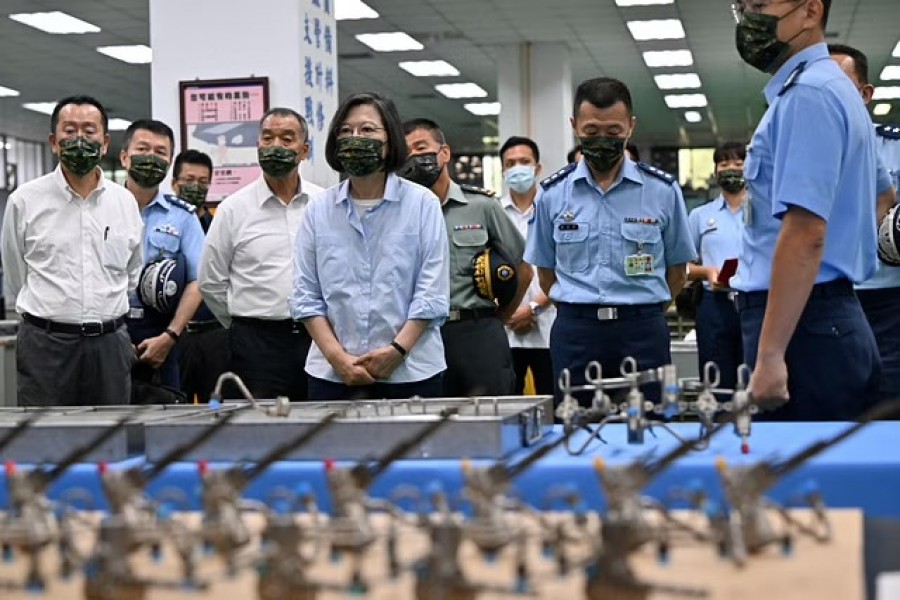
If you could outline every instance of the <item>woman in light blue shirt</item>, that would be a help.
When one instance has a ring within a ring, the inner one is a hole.
[[[302,319],[313,340],[306,364],[310,400],[379,398],[432,397],[441,395],[441,374],[446,368],[439,328],[449,311],[449,270],[447,237],[438,199],[427,189],[395,175],[408,154],[400,119],[392,100],[374,92],[351,95],[339,107],[331,123],[326,144],[326,159],[331,167],[349,177],[310,202],[299,231],[294,255],[295,273],[291,304],[294,319]]]

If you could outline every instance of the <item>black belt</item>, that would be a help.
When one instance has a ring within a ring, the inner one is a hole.
[[[855,294],[852,283],[846,279],[839,279],[828,282],[814,285],[809,297],[809,301],[818,300],[824,300],[830,298],[850,296],[854,296]],[[765,306],[768,298],[768,290],[763,291],[747,292],[739,292],[735,299],[735,305],[739,311],[751,308]]]
[[[109,321],[102,321],[79,323],[64,323],[52,321],[24,313],[23,320],[28,323],[51,333],[77,334],[86,337],[94,337],[115,332],[120,327],[125,324],[125,315]]]
[[[242,324],[259,329],[271,331],[294,333],[306,333],[306,330],[301,320],[283,319],[267,319],[236,316],[232,318],[233,322]]]
[[[593,320],[606,321],[637,317],[652,314],[662,314],[665,305],[661,303],[626,305],[575,304],[558,302],[557,305],[558,315]]]
[[[450,323],[469,320],[473,320],[498,317],[496,308],[477,308],[475,309],[450,309],[447,323]]]
[[[193,321],[189,322],[186,328],[187,332],[192,333],[201,333],[221,328],[221,324],[216,320],[209,321]]]

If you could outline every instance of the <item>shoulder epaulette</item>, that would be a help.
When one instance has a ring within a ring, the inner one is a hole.
[[[790,73],[777,96],[781,96],[794,86],[805,69],[807,62],[803,61]]]
[[[165,199],[171,204],[189,212],[192,213],[196,212],[196,207],[192,204],[174,195],[170,194],[165,194]]]
[[[460,184],[460,188],[466,193],[478,194],[493,198],[497,197],[496,192],[480,187],[467,184]]]
[[[652,165],[641,162],[636,163],[636,165],[639,169],[670,184],[676,183],[676,177]]]
[[[876,134],[881,137],[888,138],[886,139],[900,140],[900,127],[896,126],[884,125],[880,125],[876,127]]]
[[[541,181],[540,184],[543,189],[547,189],[565,178],[573,171],[577,168],[578,163],[570,163],[553,174]]]

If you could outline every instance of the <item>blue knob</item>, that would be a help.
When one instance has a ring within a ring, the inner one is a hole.
[[[631,418],[639,416],[639,410],[636,408],[632,407],[627,410],[627,416]]]
[[[221,407],[221,401],[217,399],[210,399],[208,403],[208,407],[212,412],[218,411]]]

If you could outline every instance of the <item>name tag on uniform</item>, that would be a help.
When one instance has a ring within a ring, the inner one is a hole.
[[[653,262],[653,256],[639,251],[638,253],[631,255],[625,257],[625,274],[630,277],[646,276],[653,275],[654,271]]]
[[[575,223],[562,223],[557,226],[560,231],[574,231],[579,229],[579,224]]]

